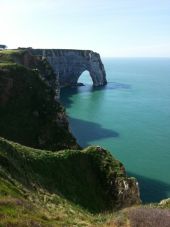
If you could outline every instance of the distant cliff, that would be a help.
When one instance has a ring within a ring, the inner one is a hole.
[[[93,82],[93,86],[102,86],[106,84],[107,83],[105,70],[103,65],[99,54],[94,52],[90,50],[83,50],[51,49],[29,49],[30,53],[33,55],[41,57],[44,59],[47,59],[57,76],[59,80],[60,86],[72,86],[76,85],[78,80],[81,75],[85,70],[89,71],[91,77]]]

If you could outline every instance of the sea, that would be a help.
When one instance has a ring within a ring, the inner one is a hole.
[[[127,171],[127,175],[136,177],[139,183],[141,198],[144,203],[153,202],[158,202],[163,199],[170,197],[170,58],[103,58],[102,60],[106,70],[108,85],[98,88],[93,88],[91,78],[88,71],[83,72],[78,81],[84,83],[85,86],[70,88],[63,88],[61,91],[61,101],[64,105],[68,116],[71,130],[80,145],[84,147],[91,145],[99,145],[110,151],[114,157],[123,163]]]

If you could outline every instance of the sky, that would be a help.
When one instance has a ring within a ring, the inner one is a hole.
[[[4,44],[11,48],[24,47],[45,48],[82,49],[89,49],[100,53],[104,57],[170,57],[170,0],[0,0],[0,44]]]

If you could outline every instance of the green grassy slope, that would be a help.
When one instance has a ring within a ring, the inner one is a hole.
[[[4,173],[0,172],[0,220],[0,226],[31,226],[29,227],[36,226],[88,226],[93,224],[98,226],[103,223],[106,219],[106,217],[102,215],[93,215],[83,209],[63,198],[63,197],[56,194],[51,194],[39,188],[39,189],[32,191],[24,187],[16,181],[9,178],[7,181],[7,174],[4,180]]]
[[[64,150],[56,153],[54,152],[38,150],[23,146],[0,138],[0,226],[49,226],[53,227],[60,226],[112,226],[116,227],[145,226],[149,223],[149,226],[155,226],[159,227],[164,226],[168,227],[170,210],[161,208],[169,207],[169,203],[160,205],[156,204],[150,204],[143,206],[128,208],[119,211],[111,209],[111,203],[114,207],[114,197],[110,197],[108,193],[109,179],[113,174],[118,177],[126,179],[124,171],[120,162],[116,160],[106,151],[99,152],[98,147],[90,147],[80,151]]]
[[[25,188],[13,180],[9,181],[0,176],[0,226],[31,226],[29,227],[36,226],[85,226],[98,225],[103,224],[107,217],[103,215],[93,215],[88,212],[65,199],[61,196],[54,194],[50,194],[45,191],[41,190],[31,191]]]
[[[17,226],[22,225],[27,221],[29,226],[35,226],[30,223],[38,223],[42,226],[59,226],[63,223],[69,226],[88,226],[92,224],[97,226],[103,223],[111,215],[97,214],[90,214],[88,210],[93,213],[109,210],[114,207],[114,198],[111,197],[108,190],[109,178],[113,175],[121,177],[125,177],[125,173],[121,163],[113,158],[108,151],[102,150],[99,152],[98,147],[92,147],[82,150],[65,150],[57,152],[44,151],[31,148],[0,138],[0,215],[1,219],[0,223],[17,223]]]
[[[31,189],[42,188],[50,193],[60,194],[69,200],[81,206],[94,212],[98,212],[102,210],[108,210],[115,206],[114,201],[114,197],[111,197],[109,190],[109,181],[112,176],[119,177],[126,177],[122,164],[116,160],[106,151],[99,152],[97,147],[92,147],[82,150],[67,150],[54,153],[47,151],[38,150],[22,146],[18,144],[1,139],[0,140],[0,165],[6,173],[26,187]]]

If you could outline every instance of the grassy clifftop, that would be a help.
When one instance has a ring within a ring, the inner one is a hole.
[[[154,204],[143,206],[122,209],[118,211],[116,207],[124,206],[127,201],[127,195],[125,190],[121,187],[120,182],[129,182],[131,193],[129,191],[129,198],[134,205],[134,197],[138,203],[140,199],[133,195],[135,187],[132,186],[132,179],[127,178],[123,167],[121,163],[113,158],[110,153],[98,147],[90,147],[86,149],[73,151],[71,150],[64,150],[56,153],[54,152],[38,150],[23,146],[19,144],[0,138],[0,226],[49,226],[53,227],[60,226],[112,226],[116,227],[143,226],[163,226],[168,227],[169,219],[169,211],[161,208],[168,207],[168,203],[163,203],[162,205]],[[120,195],[120,190],[125,195],[125,201],[121,200]]]
[[[129,196],[132,203],[139,202],[139,197],[136,195],[131,195],[130,190],[135,189],[132,179],[127,178],[123,165],[112,157],[109,153],[101,148],[96,147],[92,147],[82,150],[66,150],[55,153],[48,151],[37,150],[19,145],[15,143],[0,139],[0,164],[5,173],[6,173],[19,182],[24,186],[33,190],[37,188],[42,188],[50,193],[60,194],[69,200],[91,211],[96,212],[107,210],[114,208],[123,206],[126,204]],[[119,183],[125,181],[130,182],[128,196],[122,201],[118,194],[121,189]]]
[[[130,188],[132,194],[134,189],[131,179],[127,178],[122,164],[111,156],[110,153],[98,147],[92,147],[82,150],[65,150],[58,152],[43,151],[23,146],[19,144],[0,138],[0,212],[2,223],[18,223],[21,221],[32,220],[39,223],[54,223],[54,227],[61,222],[74,222],[73,218],[78,223],[84,221],[87,223],[97,222],[98,224],[106,219],[108,215],[93,215],[88,212],[97,213],[111,210],[120,206],[124,206],[127,199],[123,202],[119,197],[120,185],[117,184],[116,179],[121,182],[130,180],[131,184]],[[139,198],[134,196],[129,192],[129,197],[133,204],[139,202]],[[63,215],[69,217],[69,220],[64,220]],[[21,219],[17,218],[17,215],[21,215]],[[57,215],[62,216],[55,220]],[[50,211],[54,212],[50,217]],[[131,198],[136,198],[136,202]]]
[[[133,194],[135,180],[127,178],[125,172],[123,165],[112,157],[110,153],[98,147],[92,147],[82,150],[64,150],[56,153],[48,151],[35,149],[23,146],[19,144],[0,138],[0,224],[8,225],[17,224],[17,226],[24,226],[27,222],[28,226],[91,226],[92,224],[97,226],[102,225],[112,217],[113,218],[114,214],[99,213],[119,208],[122,206],[133,204],[139,202],[139,197]],[[120,189],[123,193],[123,187],[119,187],[121,182],[128,182],[130,187],[128,193],[124,191],[125,200],[119,197]]]

